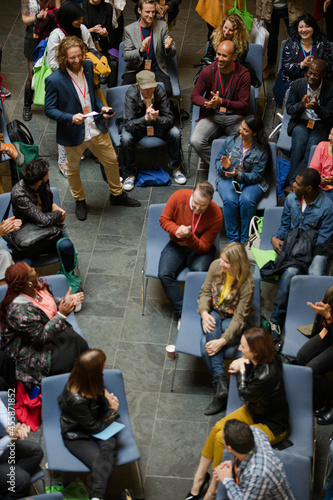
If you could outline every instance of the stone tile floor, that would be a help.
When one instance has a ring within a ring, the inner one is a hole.
[[[136,189],[132,193],[143,202],[141,208],[110,207],[108,200],[108,189],[102,178],[98,167],[91,158],[82,162],[81,174],[87,195],[88,219],[84,222],[77,221],[74,214],[74,204],[69,191],[67,181],[58,173],[55,137],[55,123],[45,117],[43,108],[33,107],[33,119],[28,124],[35,141],[40,147],[40,155],[49,159],[51,184],[59,188],[62,203],[67,212],[66,222],[69,234],[79,252],[80,269],[84,284],[85,302],[77,321],[91,346],[103,348],[107,355],[107,367],[119,368],[123,371],[132,424],[142,456],[140,466],[144,481],[145,496],[147,500],[167,500],[183,498],[190,487],[201,449],[212,426],[222,416],[206,417],[203,412],[211,397],[210,379],[205,366],[201,360],[182,355],[178,362],[174,393],[169,393],[174,363],[165,357],[165,345],[175,342],[177,331],[170,307],[157,280],[151,279],[149,283],[145,316],[141,316],[141,271],[145,253],[147,208],[152,203],[165,202],[178,186],[173,183],[171,187]],[[21,117],[27,65],[23,55],[24,26],[21,21],[19,0],[1,1],[0,42],[4,47],[2,66],[2,73],[13,95],[5,101],[5,110],[8,120]],[[203,56],[207,35],[206,25],[194,11],[196,2],[192,0],[183,0],[177,24],[172,34],[177,46],[179,70],[184,109],[190,112],[190,96],[196,71],[192,66]],[[317,445],[314,499],[320,498],[325,459],[332,427],[317,428]],[[133,468],[126,467],[114,471],[110,498],[115,498],[120,487],[135,487]],[[196,181],[207,178],[207,171],[197,168],[197,156],[192,152],[191,167],[187,187],[192,188]],[[269,101],[265,117],[265,124],[269,132],[273,126],[271,101],[273,78],[267,84]],[[190,123],[185,121],[182,132],[185,159],[190,131]],[[161,153],[153,159],[146,155],[139,158],[140,162],[153,162],[161,165],[165,164],[165,156]],[[133,5],[130,1],[125,10],[125,23],[134,22]],[[265,290],[265,310],[269,307],[274,289]],[[76,476],[56,476],[53,481],[76,479]],[[306,0],[303,5],[312,13],[313,2]],[[286,28],[281,26],[280,40],[286,38]],[[248,9],[254,12],[254,0],[248,1]],[[227,242],[223,232],[221,244]],[[34,439],[41,438],[39,430]]]

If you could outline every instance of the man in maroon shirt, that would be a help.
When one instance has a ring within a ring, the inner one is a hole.
[[[220,43],[217,49],[215,61],[202,70],[191,96],[191,103],[200,106],[200,120],[193,133],[191,140],[191,144],[205,163],[210,164],[211,142],[224,134],[229,136],[238,132],[239,126],[244,116],[248,114],[251,88],[251,80],[249,72],[236,59],[235,44],[227,40]]]
[[[194,190],[184,189],[176,191],[169,199],[159,220],[162,228],[169,233],[170,241],[162,251],[159,264],[159,277],[164,290],[176,314],[180,317],[182,309],[183,294],[177,282],[177,276],[185,267],[189,267],[191,271],[207,271],[215,255],[216,250],[214,244],[216,237],[221,230],[222,222],[222,211],[212,200],[214,188],[207,180],[196,184]]]

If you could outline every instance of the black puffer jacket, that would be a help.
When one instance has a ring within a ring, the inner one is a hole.
[[[99,396],[97,400],[84,397],[79,393],[73,394],[65,387],[63,392],[58,398],[58,403],[61,409],[61,415],[60,419],[62,436],[70,440],[81,439],[87,439],[93,434],[99,433],[107,427],[114,421],[119,418],[119,414],[114,410],[109,408],[109,404],[107,400],[104,396]]]
[[[286,398],[285,390],[282,372],[282,365],[280,360],[277,355],[272,362],[254,366],[252,363],[247,364],[244,372],[238,372],[238,390],[240,399],[244,401],[252,415],[255,423],[259,423],[266,424],[276,436],[287,430],[289,426],[289,410]]]

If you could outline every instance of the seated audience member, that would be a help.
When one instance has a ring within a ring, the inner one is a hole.
[[[164,140],[167,142],[170,169],[173,177],[178,184],[186,184],[186,176],[180,171],[181,155],[181,133],[174,125],[174,119],[165,90],[156,83],[155,76],[151,71],[144,70],[136,74],[137,83],[128,89],[125,98],[125,105],[123,115],[123,119],[121,140],[123,160],[124,190],[129,191],[134,188],[137,172],[137,167],[135,164],[135,157],[136,143],[146,136],[154,136]]]
[[[108,51],[113,48],[117,50],[119,49],[119,45],[122,41],[124,24],[123,13],[120,11],[110,3],[108,3],[104,0],[84,0],[82,4],[83,16],[83,24],[88,28],[97,49],[108,58],[109,54]]]
[[[164,21],[167,23],[168,29],[170,31],[176,26],[177,16],[179,12],[179,7],[182,0],[162,0],[156,2],[156,19]],[[139,0],[133,0],[135,4],[134,12],[135,12],[137,19],[139,19],[140,15],[138,11],[138,6]]]
[[[209,479],[208,469],[212,463],[214,469],[220,465],[225,447],[223,436],[225,423],[230,420],[236,419],[258,428],[266,434],[271,444],[276,444],[282,441],[286,436],[289,424],[289,410],[285,392],[282,370],[282,364],[279,357],[275,353],[274,345],[267,331],[261,328],[251,328],[242,335],[239,349],[244,357],[232,361],[228,372],[238,374],[237,379],[239,397],[245,404],[217,422],[211,431],[202,451],[200,462],[194,478],[192,488],[184,500],[193,500],[201,497],[202,490]],[[217,488],[217,479],[214,475],[203,500],[215,500]]]
[[[207,271],[215,255],[214,242],[221,229],[222,223],[222,214],[220,209],[212,200],[214,189],[210,182],[204,181],[196,184],[193,191],[186,189],[177,191],[170,196],[159,220],[161,227],[170,235],[170,241],[162,251],[159,263],[159,278],[165,293],[171,304],[176,315],[180,317],[182,310],[183,294],[177,282],[177,277],[181,270],[188,266],[191,271]]]
[[[105,369],[106,355],[101,349],[91,349],[80,355],[76,361],[63,392],[57,399],[62,413],[60,418],[62,438],[67,449],[93,471],[90,498],[96,500],[107,498],[106,493],[109,479],[116,461],[117,447],[117,436],[113,436],[105,440],[93,437],[106,428],[119,417],[118,409],[119,405],[118,398],[112,393],[110,394],[104,386],[103,371]]]
[[[219,44],[216,55],[216,61],[204,68],[200,74],[191,96],[191,103],[200,106],[200,120],[192,134],[191,143],[197,153],[207,165],[210,161],[212,141],[224,134],[229,135],[236,133],[243,118],[248,112],[250,97],[251,80],[249,72],[237,60],[236,48],[233,42],[227,40]]]
[[[53,195],[49,183],[49,167],[47,161],[42,159],[38,159],[27,163],[22,170],[22,179],[13,187],[11,196],[12,208],[14,216],[21,219],[24,222],[31,222],[35,224],[39,227],[48,227],[54,225],[62,226],[65,220],[66,212],[53,201]],[[72,243],[66,239],[59,243],[59,248],[66,271],[72,270],[74,266],[74,252]],[[55,251],[55,245],[53,242],[48,250]],[[32,258],[26,258],[25,261],[32,265]]]
[[[297,175],[293,187],[294,192],[288,195],[285,202],[279,229],[272,237],[271,242],[274,249],[279,255],[283,248],[283,243],[289,233],[294,229],[299,228],[305,231],[314,230],[317,232],[316,242],[313,251],[314,256],[308,271],[308,275],[324,275],[326,271],[328,260],[328,249],[326,246],[333,232],[333,203],[323,192],[319,187],[321,180],[319,173],[313,169],[303,169]],[[300,273],[300,269],[296,266],[296,262],[285,270],[279,280],[276,295],[274,300],[273,309],[270,319],[271,325],[271,333],[273,340],[279,340],[285,319],[288,300],[290,284],[292,277]]]
[[[303,14],[303,4],[302,0],[288,0],[280,3],[278,2],[263,0],[256,0],[256,17],[263,20],[269,33],[269,37],[267,49],[267,65],[263,71],[263,78],[268,79],[271,75],[275,74],[275,68],[277,60],[277,56],[279,47],[279,36],[280,20],[283,20],[286,26],[289,37],[293,36],[295,32],[294,24],[299,16]]]
[[[321,177],[321,188],[329,198],[333,201],[333,127],[330,132],[328,137],[329,141],[324,141],[319,143],[315,151],[310,163],[309,168],[313,168],[317,170]]]
[[[224,368],[224,348],[233,345],[244,328],[248,319],[253,312],[252,304],[254,293],[254,280],[249,269],[249,262],[245,249],[241,244],[234,242],[226,245],[223,249],[219,258],[210,265],[207,276],[199,294],[198,305],[198,311],[202,319],[202,328],[204,333],[201,344],[202,356],[210,371],[213,378],[214,396],[212,401],[204,413],[207,415],[215,414],[225,409],[228,390],[228,386]]]
[[[226,422],[223,437],[226,448],[232,456],[232,460],[223,462],[215,468],[214,473],[215,478],[223,483],[227,494],[227,498],[231,500],[238,498],[252,498],[258,500],[265,500],[269,498],[276,500],[296,500],[289,485],[283,465],[274,452],[267,436],[263,431],[253,426],[251,427],[246,423],[234,419]]]
[[[42,377],[70,372],[77,357],[88,348],[87,342],[73,330],[72,326],[66,321],[69,314],[73,311],[75,306],[83,302],[83,293],[81,292],[71,295],[71,288],[63,299],[53,298],[49,287],[45,281],[39,280],[35,270],[23,262],[19,262],[7,268],[5,276],[8,288],[0,307],[1,349],[14,360],[16,369],[16,379],[25,382],[40,385]]]
[[[5,272],[8,267],[14,263],[12,257],[11,253],[4,249],[0,247],[0,286],[6,284],[5,279]],[[14,216],[2,221],[0,225],[0,237],[2,237],[21,227],[23,220],[15,218],[15,216]]]
[[[313,386],[314,414],[318,417],[317,422],[324,425],[333,423],[333,386],[332,381],[325,377],[326,373],[332,371],[333,357],[332,337],[333,329],[332,309],[333,303],[333,285],[326,292],[323,300],[315,303],[308,302],[307,304],[316,314],[311,334],[312,338],[302,346],[297,355],[297,363],[311,368],[313,372]]]
[[[122,85],[132,84],[136,83],[136,74],[143,69],[153,71],[157,82],[163,82],[168,96],[172,94],[171,82],[167,72],[166,61],[166,57],[175,55],[176,49],[173,40],[169,35],[166,23],[154,21],[156,11],[155,0],[139,0],[138,5],[138,11],[141,19],[125,27],[125,38],[124,43],[123,58],[127,63],[123,77]]]
[[[298,18],[294,27],[296,31],[295,35],[287,40],[282,56],[282,66],[277,76],[277,79],[273,89],[274,96],[278,107],[282,108],[284,96],[293,81],[306,76],[307,69],[313,59],[322,59],[326,62],[328,71],[327,76],[332,75],[333,64],[331,48],[326,36],[321,33],[315,19],[309,14],[304,14]]]
[[[223,202],[223,212],[228,242],[237,241],[244,244],[248,238],[249,225],[252,218],[256,213],[257,205],[269,187],[269,178],[267,164],[271,162],[271,156],[262,121],[249,114],[242,122],[237,135],[227,138],[224,142],[215,161],[216,169],[220,179],[217,183],[217,188]],[[241,230],[239,235],[238,220],[240,214]]]
[[[30,440],[24,439],[29,435],[30,427],[25,424],[20,423],[14,424],[8,414],[6,406],[0,398],[0,423],[5,432],[0,439],[0,490],[2,497],[6,500],[13,500],[28,496],[30,491],[31,477],[39,470],[39,466],[43,456],[43,451],[39,444]]]
[[[326,139],[330,130],[333,125],[333,84],[324,79],[326,72],[326,63],[319,59],[314,59],[310,64],[307,73],[307,77],[294,81],[291,87],[286,104],[286,110],[291,117],[288,126],[288,134],[292,139],[292,144],[290,164],[290,171],[288,177],[288,183],[292,184],[300,170],[307,167],[311,147]],[[291,192],[292,186],[287,189]]]
[[[246,60],[249,48],[249,35],[243,20],[236,14],[230,14],[222,20],[222,22],[213,32],[210,38],[207,50],[204,59],[213,62],[216,57],[216,51],[221,42],[228,40],[232,41],[235,45],[237,57],[237,61],[242,64],[245,68],[249,70],[251,78],[251,84],[254,86],[260,86],[260,83],[256,76],[255,72],[250,64]]]

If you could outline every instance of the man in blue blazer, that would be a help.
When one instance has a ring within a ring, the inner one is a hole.
[[[70,190],[76,202],[75,214],[78,220],[83,220],[87,219],[86,197],[80,177],[80,158],[87,147],[98,159],[104,167],[110,190],[110,203],[116,205],[122,205],[134,207],[141,205],[139,201],[129,197],[123,190],[123,186],[120,180],[117,159],[108,132],[107,123],[104,119],[109,117],[111,109],[103,105],[94,90],[93,75],[93,63],[85,58],[86,50],[82,41],[76,37],[67,37],[60,41],[57,56],[59,68],[45,80],[45,112],[47,116],[57,121],[57,129],[56,133],[57,143],[65,146],[67,158],[67,173]]]

